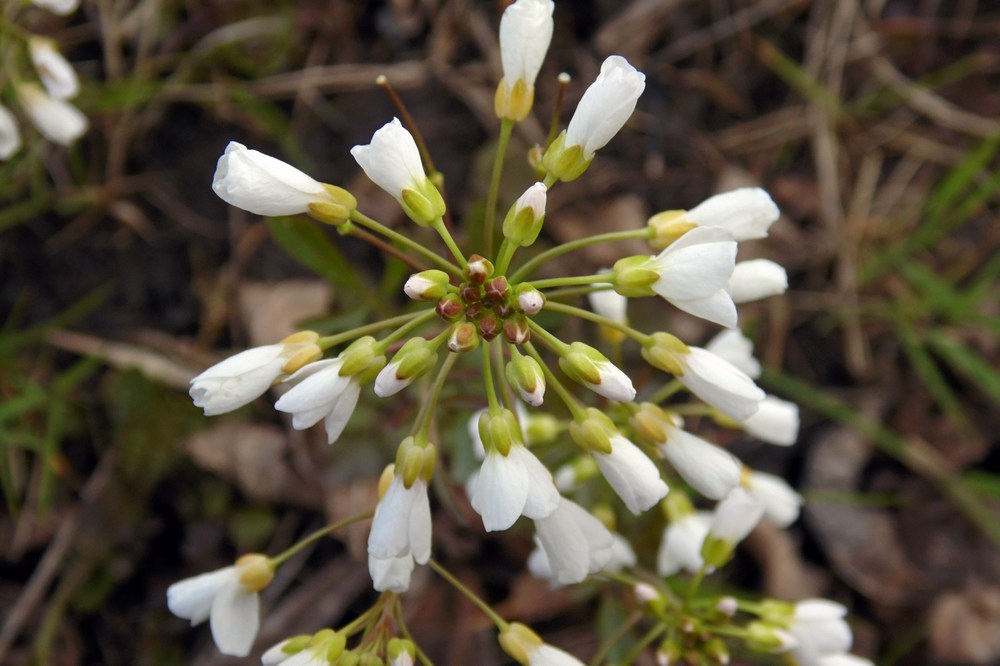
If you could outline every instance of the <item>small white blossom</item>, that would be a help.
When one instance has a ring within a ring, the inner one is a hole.
[[[545,553],[555,581],[563,585],[581,582],[589,574],[596,573],[610,561],[614,542],[612,534],[599,520],[574,502],[563,498],[556,509],[550,516],[536,521],[536,542]]]
[[[783,446],[793,445],[797,440],[800,423],[799,410],[796,404],[768,394],[760,403],[757,411],[742,422],[742,426],[747,433],[767,443]]]
[[[540,291],[533,289],[527,289],[520,291],[517,295],[517,308],[519,312],[529,316],[536,314],[540,311],[544,305],[545,301],[544,297]]]
[[[637,515],[653,506],[668,493],[668,488],[654,462],[633,443],[619,433],[610,438],[611,451],[607,454],[597,450],[593,451],[593,455],[605,478],[630,510]]]
[[[398,118],[394,119],[376,131],[370,144],[356,146],[351,149],[351,153],[370,179],[383,190],[401,202],[404,189],[420,190],[427,179],[418,148],[412,135],[402,125]]]
[[[600,73],[583,95],[566,130],[565,147],[581,145],[584,158],[589,160],[595,152],[608,143],[629,119],[645,86],[645,76],[620,56],[614,55],[607,58],[602,65]]]
[[[418,478],[410,488],[406,488],[402,476],[398,473],[393,479],[385,495],[377,504],[368,541],[369,570],[377,590],[391,589],[396,591],[408,585],[412,562],[426,565],[431,553],[431,515],[426,482]]]
[[[528,662],[528,666],[586,666],[581,661],[564,651],[548,644],[543,643],[536,648],[527,652]]]
[[[73,67],[57,49],[55,43],[51,40],[32,36],[28,41],[30,57],[43,85],[53,99],[66,100],[76,96],[79,92],[79,81]]]
[[[168,607],[174,615],[189,620],[193,627],[209,619],[214,642],[223,654],[234,656],[247,656],[259,630],[259,590],[269,582],[272,573],[263,556],[247,556],[231,566],[183,580],[170,586],[167,591]]]
[[[731,364],[754,380],[761,375],[761,364],[753,354],[753,342],[749,339],[738,329],[726,329],[716,335],[705,345],[705,349]]]
[[[713,516],[711,512],[701,511],[686,514],[677,520],[670,523],[664,531],[657,555],[657,573],[662,576],[670,576],[682,570],[693,574],[698,572],[702,566],[701,547],[709,531]]]
[[[569,351],[560,357],[559,365],[567,375],[596,393],[609,399],[627,403],[634,399],[636,391],[629,377],[595,349],[581,342],[574,342],[569,347]],[[596,378],[596,382],[589,381]]]
[[[672,243],[650,262],[650,269],[658,274],[659,278],[651,287],[653,291],[680,309],[694,315],[730,328],[736,327],[737,313],[732,299],[725,288],[734,268],[737,244],[728,231],[713,227],[698,227],[688,232]]]
[[[750,471],[744,482],[744,486],[751,495],[764,506],[765,516],[772,522],[778,526],[784,528],[795,522],[798,518],[803,499],[785,480],[775,475],[754,470]]]
[[[755,499],[744,488],[736,487],[715,507],[713,521],[708,533],[713,537],[732,545],[739,543],[751,532],[763,516],[764,510],[764,505]]]
[[[742,465],[739,460],[727,451],[679,428],[663,423],[667,436],[666,441],[659,444],[659,448],[679,474],[696,490],[709,499],[719,500],[725,497],[731,490],[739,485]]]
[[[720,227],[729,231],[737,241],[765,238],[768,234],[768,229],[779,216],[779,210],[767,192],[760,188],[742,188],[712,196],[685,213],[686,219],[700,226]]]
[[[32,0],[32,4],[46,10],[58,15],[68,15],[74,12],[80,4],[80,0]]]
[[[381,592],[390,591],[400,594],[408,590],[412,573],[415,563],[412,555],[408,554],[397,558],[379,558],[369,555],[368,560],[369,572],[375,590]]]
[[[623,324],[627,323],[627,312],[628,298],[618,293],[612,289],[601,289],[603,290],[593,291],[588,294],[588,298],[591,308],[595,313],[612,321],[618,323]]]
[[[64,101],[53,98],[36,85],[26,84],[17,89],[18,99],[32,122],[43,136],[54,143],[67,146],[79,139],[88,129],[89,123],[85,115],[76,108]]]
[[[514,444],[506,456],[495,449],[489,450],[482,465],[470,499],[472,506],[482,517],[485,529],[489,531],[506,530],[522,515],[537,520],[551,515],[559,505],[560,497],[550,472],[525,446]]]
[[[290,377],[286,381],[296,384],[275,403],[275,410],[293,414],[292,426],[298,430],[308,429],[323,419],[329,445],[334,443],[341,435],[355,409],[360,392],[360,384],[355,376],[341,376],[340,371],[345,359],[339,355],[337,358],[310,363]]]
[[[218,161],[212,184],[213,191],[227,203],[257,215],[268,216],[292,215],[306,212],[311,204],[328,198],[323,184],[287,163],[255,150],[251,150],[236,142],[230,142]]]
[[[798,664],[802,666],[820,666],[820,659],[825,656],[840,655],[850,650],[853,634],[844,618],[847,612],[843,605],[829,600],[816,598],[800,601],[795,605],[794,616],[789,626],[789,631],[798,643],[791,651]]]
[[[740,304],[759,300],[784,293],[788,287],[788,280],[785,268],[774,262],[764,258],[740,262],[736,264],[725,288],[735,303]]]
[[[683,373],[677,377],[687,388],[704,401],[736,420],[746,420],[758,410],[760,403],[766,395],[747,375],[731,364],[705,349],[690,346],[687,354],[677,354],[676,359],[683,369]]]
[[[601,568],[606,571],[617,572],[625,568],[636,566],[637,559],[634,551],[626,539],[619,534],[612,533],[613,541],[607,562]],[[535,577],[549,582],[553,588],[562,585],[556,580],[547,556],[544,550],[538,545],[536,539],[536,547],[529,556],[527,566],[530,573]]]
[[[0,160],[6,160],[13,156],[20,148],[22,144],[21,135],[15,119],[11,112],[4,106],[0,104]]]
[[[397,393],[411,384],[416,378],[416,376],[401,378],[397,375],[402,362],[403,361],[394,359],[383,368],[376,377],[374,384],[374,392],[379,397],[388,397]]]
[[[519,0],[507,7],[501,18],[499,36],[503,75],[508,85],[513,87],[517,80],[523,80],[529,90],[533,87],[551,40],[553,32],[553,18],[554,3],[550,0]]]
[[[329,666],[329,661],[327,657],[328,644],[324,643],[314,646],[308,646],[294,654],[287,654],[283,649],[290,640],[285,640],[269,648],[261,657],[262,666]]]
[[[317,356],[321,353],[315,342],[317,335],[297,334],[283,342],[249,349],[228,358],[210,367],[191,380],[189,393],[197,407],[203,408],[206,415],[211,416],[229,412],[244,406],[263,394],[278,379],[286,377],[285,365],[294,357],[313,348]]]

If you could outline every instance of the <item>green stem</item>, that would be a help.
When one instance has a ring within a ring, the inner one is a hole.
[[[417,242],[387,227],[356,210],[351,213],[351,221],[378,233],[406,247],[427,259],[442,269],[458,277],[462,276],[461,270],[448,260]]]
[[[375,512],[367,512],[329,525],[314,532],[299,542],[280,554],[270,559],[271,568],[276,568],[314,542],[338,530],[357,522],[371,518]]]
[[[432,309],[397,316],[366,325],[338,334],[322,337],[316,342],[321,349],[326,350],[342,343],[359,337],[414,320],[436,312]]]
[[[551,311],[576,316],[619,331],[629,337],[633,338],[641,344],[645,344],[648,340],[649,336],[622,323],[620,323],[585,309],[565,304],[546,301],[544,308]]]
[[[501,617],[485,602],[462,583],[449,572],[434,559],[430,559],[428,563],[430,567],[480,609],[497,627],[501,632],[507,630],[509,624]]]
[[[536,360],[546,376],[547,383],[547,387],[551,387],[559,396],[576,420],[581,420],[586,418],[586,412],[577,400],[559,380],[544,361],[539,353],[529,341],[524,346],[528,353]]]
[[[443,218],[438,218],[431,226],[440,236],[458,263],[463,269],[467,267],[468,262],[448,230],[444,222]]]
[[[413,645],[417,658],[424,666],[435,666],[429,658],[421,649],[410,633],[404,619],[401,604],[397,603],[394,608],[394,614],[401,632],[406,639]]]
[[[483,231],[484,235],[483,241],[487,258],[491,256],[494,242],[496,218],[496,208],[505,156],[515,122],[508,119],[502,119],[496,154],[494,160],[486,206]]]
[[[691,604],[692,599],[703,581],[707,573],[707,565],[702,564],[690,585],[685,595],[681,612],[683,613],[687,612]]]
[[[503,350],[502,345],[498,339],[496,342],[491,344],[491,358],[498,377],[498,382],[500,386],[500,397],[505,408],[516,413],[515,399],[513,390],[503,370]],[[517,354],[516,345],[510,344],[512,358]]]
[[[492,344],[482,345],[483,359],[483,377],[486,390],[490,415],[500,412],[501,408],[496,393],[496,389],[493,380],[492,363],[491,352]]]
[[[446,357],[415,421],[412,430],[418,440],[426,441],[429,437],[430,427],[433,420],[434,410],[447,377],[458,357],[458,353],[449,353]]]
[[[547,189],[551,189],[552,186],[558,181],[558,177],[551,173],[547,173],[543,181]]]
[[[511,283],[515,283],[525,278],[541,265],[548,261],[561,255],[594,244],[635,239],[647,239],[652,237],[652,231],[648,226],[641,229],[624,231],[610,232],[582,238],[567,242],[544,251],[521,266],[510,278]]]
[[[351,636],[356,633],[370,621],[373,615],[380,613],[385,603],[386,596],[384,593],[374,604],[363,612],[359,616],[343,627],[337,630],[337,633],[343,634],[347,636]]]
[[[560,287],[582,285],[586,285],[596,283],[612,283],[613,279],[612,275],[608,273],[602,273],[592,275],[563,277],[538,280],[530,283],[537,289],[543,289],[553,287]]]
[[[605,291],[613,289],[613,285],[609,284],[593,284],[595,285],[563,288],[545,292],[545,300],[561,300],[574,298],[596,292]]]
[[[504,275],[508,268],[511,260],[519,246],[513,243],[505,237],[501,243],[500,249],[498,253],[495,265],[495,275]]]
[[[642,620],[644,614],[640,611],[634,611],[614,632],[607,640],[603,642],[599,649],[592,658],[589,663],[590,666],[599,666],[611,651],[621,640],[632,629]]]
[[[675,379],[667,383],[659,390],[647,399],[646,401],[654,404],[658,404],[663,402],[684,388],[683,384],[678,380]]]
[[[391,344],[400,339],[414,329],[422,325],[428,321],[436,317],[437,313],[433,309],[424,312],[419,316],[404,324],[384,338],[378,342],[377,347],[382,351],[386,350]]]
[[[540,337],[544,343],[554,351],[561,355],[569,352],[570,346],[563,342],[557,337],[548,331],[532,319],[528,318],[527,323],[532,332]]]
[[[660,623],[648,631],[633,647],[622,661],[623,664],[633,664],[637,660],[639,655],[654,641],[668,629],[664,624]]]

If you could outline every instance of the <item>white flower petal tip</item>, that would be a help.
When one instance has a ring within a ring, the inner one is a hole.
[[[384,496],[377,504],[368,541],[369,569],[376,590],[401,592],[407,589],[414,563],[427,564],[431,551],[431,516],[426,481],[417,479],[410,488],[406,488],[401,476],[395,476]]]
[[[760,188],[742,188],[714,195],[687,212],[685,218],[698,225],[723,228],[729,231],[737,241],[742,241],[763,238],[768,235],[768,229],[779,216],[779,210],[768,193]]]
[[[600,521],[577,504],[563,498],[550,516],[536,520],[536,542],[544,552],[551,571],[552,579],[561,585],[577,583],[606,566],[611,559],[614,542],[613,535]]]
[[[610,437],[611,452],[607,454],[595,451],[593,455],[605,478],[623,501],[631,512],[638,515],[652,507],[667,494],[669,489],[654,462],[633,443],[621,435]]]
[[[68,146],[83,136],[89,127],[89,122],[84,114],[75,107],[62,100],[56,99],[43,92],[38,86],[27,84],[17,88],[18,99],[34,125],[45,138],[59,145]]]
[[[292,414],[292,427],[300,430],[309,428],[323,420],[327,436],[328,444],[333,444],[341,435],[352,415],[357,404],[361,388],[356,376],[342,376],[339,372],[344,360],[340,357],[311,365],[323,365],[302,379],[275,403],[276,410]]]
[[[398,377],[397,372],[400,366],[400,362],[391,362],[385,366],[376,377],[374,385],[374,391],[377,396],[383,398],[391,396],[397,393],[409,385],[413,379],[402,379]]]
[[[713,227],[698,227],[686,233],[672,243],[650,262],[650,268],[660,276],[651,286],[652,291],[680,309],[715,323],[731,328],[735,326],[737,321],[736,307],[725,288],[734,269],[737,245],[729,231]]]
[[[520,79],[529,90],[533,87],[551,40],[554,26],[552,17],[554,6],[553,0],[518,0],[507,7],[501,18],[499,34],[500,48],[504,80],[512,87]]]
[[[786,528],[797,520],[804,500],[784,479],[768,473],[751,470],[744,481],[744,486],[751,495],[764,506],[765,517],[779,527]]]
[[[794,616],[788,628],[797,644],[790,650],[798,663],[807,666],[819,666],[822,656],[844,655],[850,648],[853,641],[852,631],[845,620],[846,608],[840,604],[829,600],[816,598],[800,601],[795,605]]]
[[[370,144],[356,146],[351,149],[351,153],[370,179],[382,189],[398,200],[402,200],[404,189],[421,189],[426,179],[419,151],[411,133],[404,128],[398,118],[395,118],[374,133]]]
[[[723,330],[715,336],[705,345],[705,349],[726,361],[754,380],[759,377],[762,369],[760,363],[753,354],[753,342],[737,329]]]
[[[780,446],[791,446],[797,441],[800,424],[799,408],[796,404],[768,394],[760,403],[757,411],[742,422],[742,426],[746,432],[756,438],[768,443]]]
[[[726,290],[734,302],[738,304],[760,300],[785,293],[788,287],[788,278],[785,269],[775,262],[765,259],[757,259],[737,263],[726,285]]]
[[[213,180],[212,189],[218,196],[229,204],[258,215],[267,216],[279,216],[305,213],[311,204],[328,198],[323,184],[287,163],[255,150],[251,150],[236,142],[230,142],[223,155],[219,158]]]
[[[764,512],[764,505],[743,488],[737,487],[730,492],[715,508],[714,516],[710,531],[710,535],[731,545],[738,544],[751,532],[763,516]]]
[[[746,420],[757,411],[766,394],[749,377],[734,366],[707,350],[696,347],[689,347],[687,353],[676,356],[684,371],[678,378],[692,393],[732,418],[741,421]]]
[[[584,159],[589,159],[613,138],[629,119],[645,86],[645,76],[620,56],[614,55],[607,58],[602,65],[600,73],[583,95],[566,130],[564,146],[581,146]]]
[[[56,44],[52,41],[44,38],[32,37],[28,43],[30,56],[33,64],[43,85],[48,93],[53,99],[66,100],[76,96],[79,92],[80,86],[76,73],[72,66],[57,49]]]
[[[509,529],[520,515],[535,519],[545,518],[555,511],[561,499],[550,472],[525,446],[513,445],[506,457],[493,449],[487,454],[480,471],[470,499],[472,506],[483,518],[484,528],[488,531],[497,531]]]
[[[742,465],[738,459],[730,453],[696,436],[674,427],[665,427],[668,440],[660,445],[660,449],[680,475],[697,491],[709,499],[721,500],[740,484]]]
[[[682,570],[695,575],[703,565],[701,553],[702,545],[709,531],[714,515],[710,512],[694,512],[686,515],[668,525],[664,532],[657,555],[657,573],[662,576],[671,576]]]

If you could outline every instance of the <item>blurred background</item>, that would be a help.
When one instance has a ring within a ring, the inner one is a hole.
[[[11,22],[56,40],[83,80],[77,103],[91,121],[91,130],[70,149],[51,145],[24,124],[25,147],[0,167],[0,479],[5,509],[0,517],[0,664],[224,664],[205,627],[193,630],[166,611],[165,590],[175,580],[227,565],[242,551],[278,552],[312,529],[371,508],[375,479],[419,407],[416,390],[387,401],[363,400],[345,436],[332,448],[318,431],[294,432],[265,399],[224,418],[206,419],[185,394],[189,378],[235,350],[275,341],[301,325],[332,332],[356,326],[399,302],[405,266],[307,219],[263,220],[222,203],[210,190],[215,161],[233,139],[357,193],[361,210],[389,225],[416,234],[393,201],[365,179],[348,153],[396,113],[374,78],[384,73],[408,105],[442,173],[457,228],[481,214],[498,124],[492,110],[499,65],[496,31],[503,0],[275,0],[88,0],[66,18],[8,2],[0,39],[12,45]],[[537,85],[535,115],[516,129],[500,209],[532,181],[525,154],[546,136],[561,71],[571,74],[564,122],[607,54],[623,54],[647,75],[647,88],[630,123],[578,181],[553,189],[543,243],[643,225],[652,212],[693,206],[715,192],[749,184],[767,188],[784,213],[767,239],[742,246],[740,258],[770,257],[787,267],[792,287],[785,296],[741,308],[741,323],[767,367],[762,386],[801,405],[804,425],[797,446],[778,450],[730,433],[723,442],[752,466],[786,475],[808,500],[803,519],[787,531],[761,526],[747,543],[730,578],[711,583],[789,599],[825,595],[850,607],[858,652],[883,664],[1000,664],[1000,408],[1000,224],[1000,6],[973,0],[559,0],[554,40]],[[531,530],[485,535],[459,494],[437,497],[434,555],[509,617],[533,623],[548,640],[585,657],[622,622],[621,601],[597,586],[548,593],[524,571]],[[282,638],[345,622],[374,598],[363,557],[367,527],[360,525],[292,560],[265,593],[260,651]],[[405,602],[417,640],[439,664],[504,663],[487,620],[427,571],[419,571]],[[715,330],[659,303],[641,302],[632,317],[701,344]],[[572,255],[564,269],[583,274],[643,248],[618,245]],[[455,416],[441,422],[442,434],[466,442],[464,416],[483,402],[471,391],[446,399]],[[631,524],[642,563],[651,566],[663,520],[654,515]]]

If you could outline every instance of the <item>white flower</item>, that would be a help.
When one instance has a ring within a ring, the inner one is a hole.
[[[22,142],[20,133],[15,118],[7,108],[0,104],[0,160],[7,160],[19,150]]]
[[[588,574],[596,573],[610,561],[614,540],[609,530],[596,518],[574,502],[563,498],[551,516],[536,521],[536,542],[545,553],[555,581],[563,585],[581,582]]]
[[[590,159],[596,151],[609,142],[630,117],[645,86],[645,75],[634,68],[621,56],[613,55],[606,59],[596,80],[586,90],[577,107],[566,131],[565,144],[567,148],[577,145],[581,146],[584,159]]]
[[[753,356],[753,342],[749,339],[738,329],[728,329],[722,331],[715,336],[705,345],[705,349],[731,364],[751,378],[756,379],[761,375],[761,363]]]
[[[775,445],[788,446],[792,445],[797,441],[800,422],[798,405],[793,403],[768,394],[760,403],[757,411],[742,422],[742,426],[747,433],[761,440]]]
[[[749,377],[734,366],[707,350],[696,347],[689,347],[687,354],[678,354],[675,358],[684,371],[678,378],[683,384],[697,396],[735,420],[746,420],[756,412],[765,394]]]
[[[668,493],[668,488],[654,462],[633,443],[618,433],[610,438],[611,451],[607,454],[595,449],[593,455],[605,478],[630,510],[637,515],[653,506]]]
[[[685,214],[686,219],[700,226],[720,227],[729,231],[737,241],[742,241],[767,237],[770,225],[780,217],[778,209],[767,192],[760,188],[742,188],[712,196]]]
[[[635,566],[637,559],[634,551],[626,539],[619,534],[612,533],[613,541],[608,560],[601,569],[614,572],[620,571],[624,568]],[[544,550],[538,545],[536,539],[536,547],[529,556],[527,566],[530,573],[537,578],[548,581],[553,587],[557,587],[561,584],[556,580],[547,556]]]
[[[420,190],[427,179],[416,143],[409,131],[404,128],[398,119],[394,119],[376,131],[370,144],[356,146],[351,149],[351,153],[370,179],[382,189],[401,202],[404,189]]]
[[[28,42],[30,56],[34,66],[45,88],[53,99],[66,100],[76,96],[79,92],[79,81],[75,71],[72,66],[57,49],[54,42],[46,38],[31,37]]]
[[[240,558],[235,565],[183,580],[170,586],[167,591],[168,608],[176,616],[190,620],[193,627],[209,619],[214,642],[223,654],[234,656],[247,656],[259,630],[259,600],[258,591],[270,582],[273,572],[265,556],[250,555]]]
[[[368,561],[369,571],[375,590],[381,592],[390,591],[400,594],[408,590],[410,583],[411,575],[415,565],[413,556],[409,554],[396,558],[379,558],[369,555]]]
[[[552,15],[555,3],[550,0],[517,0],[504,11],[500,24],[499,36],[503,75],[508,85],[513,87],[518,80],[523,80],[529,90],[533,87],[551,40],[553,31],[553,22]]]
[[[550,472],[526,447],[515,443],[505,457],[495,448],[487,452],[470,499],[472,506],[482,517],[485,529],[489,531],[506,530],[522,515],[537,520],[551,515],[559,505],[560,497]]]
[[[695,574],[701,569],[703,562],[701,551],[702,544],[709,531],[713,516],[711,512],[701,511],[686,514],[677,520],[670,523],[664,531],[657,555],[657,573],[662,576],[670,576],[682,570]]]
[[[730,492],[715,508],[713,521],[709,531],[710,536],[725,542],[731,546],[740,542],[750,533],[760,520],[764,512],[764,505],[754,498],[743,488],[737,487]]]
[[[663,423],[664,429],[667,434],[667,440],[659,444],[659,448],[679,474],[696,490],[709,499],[719,500],[725,497],[731,490],[739,485],[742,465],[736,457],[727,451],[679,428]]]
[[[315,333],[303,332],[285,339],[281,343],[252,348],[228,358],[206,370],[191,380],[190,394],[196,406],[203,408],[206,415],[211,416],[229,412],[249,403],[264,393],[277,379],[287,376],[286,365],[294,358],[302,358],[302,354],[316,358],[322,353],[314,343],[318,337]]]
[[[381,581],[387,583],[386,589],[394,589],[387,584],[400,585],[404,575],[408,582],[409,573],[406,558],[410,558],[420,564],[427,564],[431,550],[431,515],[426,482],[421,479],[416,479],[410,488],[406,488],[401,473],[393,478],[385,495],[377,505],[368,541],[369,569],[376,586]]]
[[[787,274],[784,268],[775,262],[765,259],[756,259],[737,263],[727,283],[726,289],[735,303],[740,304],[759,300],[784,293],[788,287],[788,281]]]
[[[584,666],[583,662],[577,659],[568,653],[556,647],[544,643],[535,649],[527,653],[528,659],[528,666]]]
[[[32,0],[32,3],[38,7],[45,9],[59,15],[67,15],[75,11],[79,5],[80,0]]]
[[[751,495],[764,506],[765,516],[776,525],[783,528],[789,526],[798,518],[803,499],[784,479],[772,474],[756,471],[750,471],[744,482],[744,486]]]
[[[694,315],[730,328],[735,327],[737,319],[736,307],[725,288],[734,267],[737,245],[729,231],[713,227],[699,227],[688,232],[672,243],[650,262],[650,268],[660,276],[650,289],[680,309]]]
[[[265,216],[293,215],[306,212],[310,204],[325,200],[328,196],[323,184],[287,163],[255,150],[251,150],[236,142],[230,142],[218,161],[212,184],[213,191],[227,203],[255,214]]]
[[[262,666],[329,666],[329,661],[327,657],[328,644],[324,642],[316,646],[309,646],[293,654],[285,653],[284,648],[292,639],[287,639],[269,648],[261,657]]]
[[[627,309],[628,301],[627,297],[621,295],[612,289],[601,289],[603,290],[593,291],[588,294],[588,299],[592,310],[597,314],[614,322],[623,324],[627,323]]]
[[[872,661],[868,659],[862,658],[851,654],[844,653],[840,654],[834,654],[821,656],[818,661],[818,666],[874,666]]]
[[[568,376],[604,397],[622,402],[629,402],[634,399],[636,392],[629,377],[595,349],[581,342],[573,342],[566,353],[559,358],[559,366]]]
[[[64,101],[52,98],[35,85],[27,84],[19,87],[17,91],[19,100],[31,121],[45,138],[60,145],[68,146],[82,136],[88,129],[89,123],[85,115],[73,106]]]
[[[333,443],[340,437],[356,406],[360,392],[360,384],[355,375],[341,376],[340,371],[345,359],[341,356],[331,359],[319,361],[305,366],[286,380],[296,384],[275,403],[275,409],[293,414],[292,428],[300,430],[309,428],[323,419],[329,444]]]
[[[411,384],[418,377],[415,375],[404,378],[398,377],[398,371],[402,363],[402,359],[398,360],[394,359],[383,368],[376,377],[374,384],[374,392],[379,397],[388,397],[397,393]]]
[[[826,599],[806,599],[795,604],[794,616],[788,628],[798,644],[790,650],[800,666],[819,666],[821,657],[846,653],[851,648],[852,636],[850,628],[844,619],[846,615],[846,608],[840,604]]]

